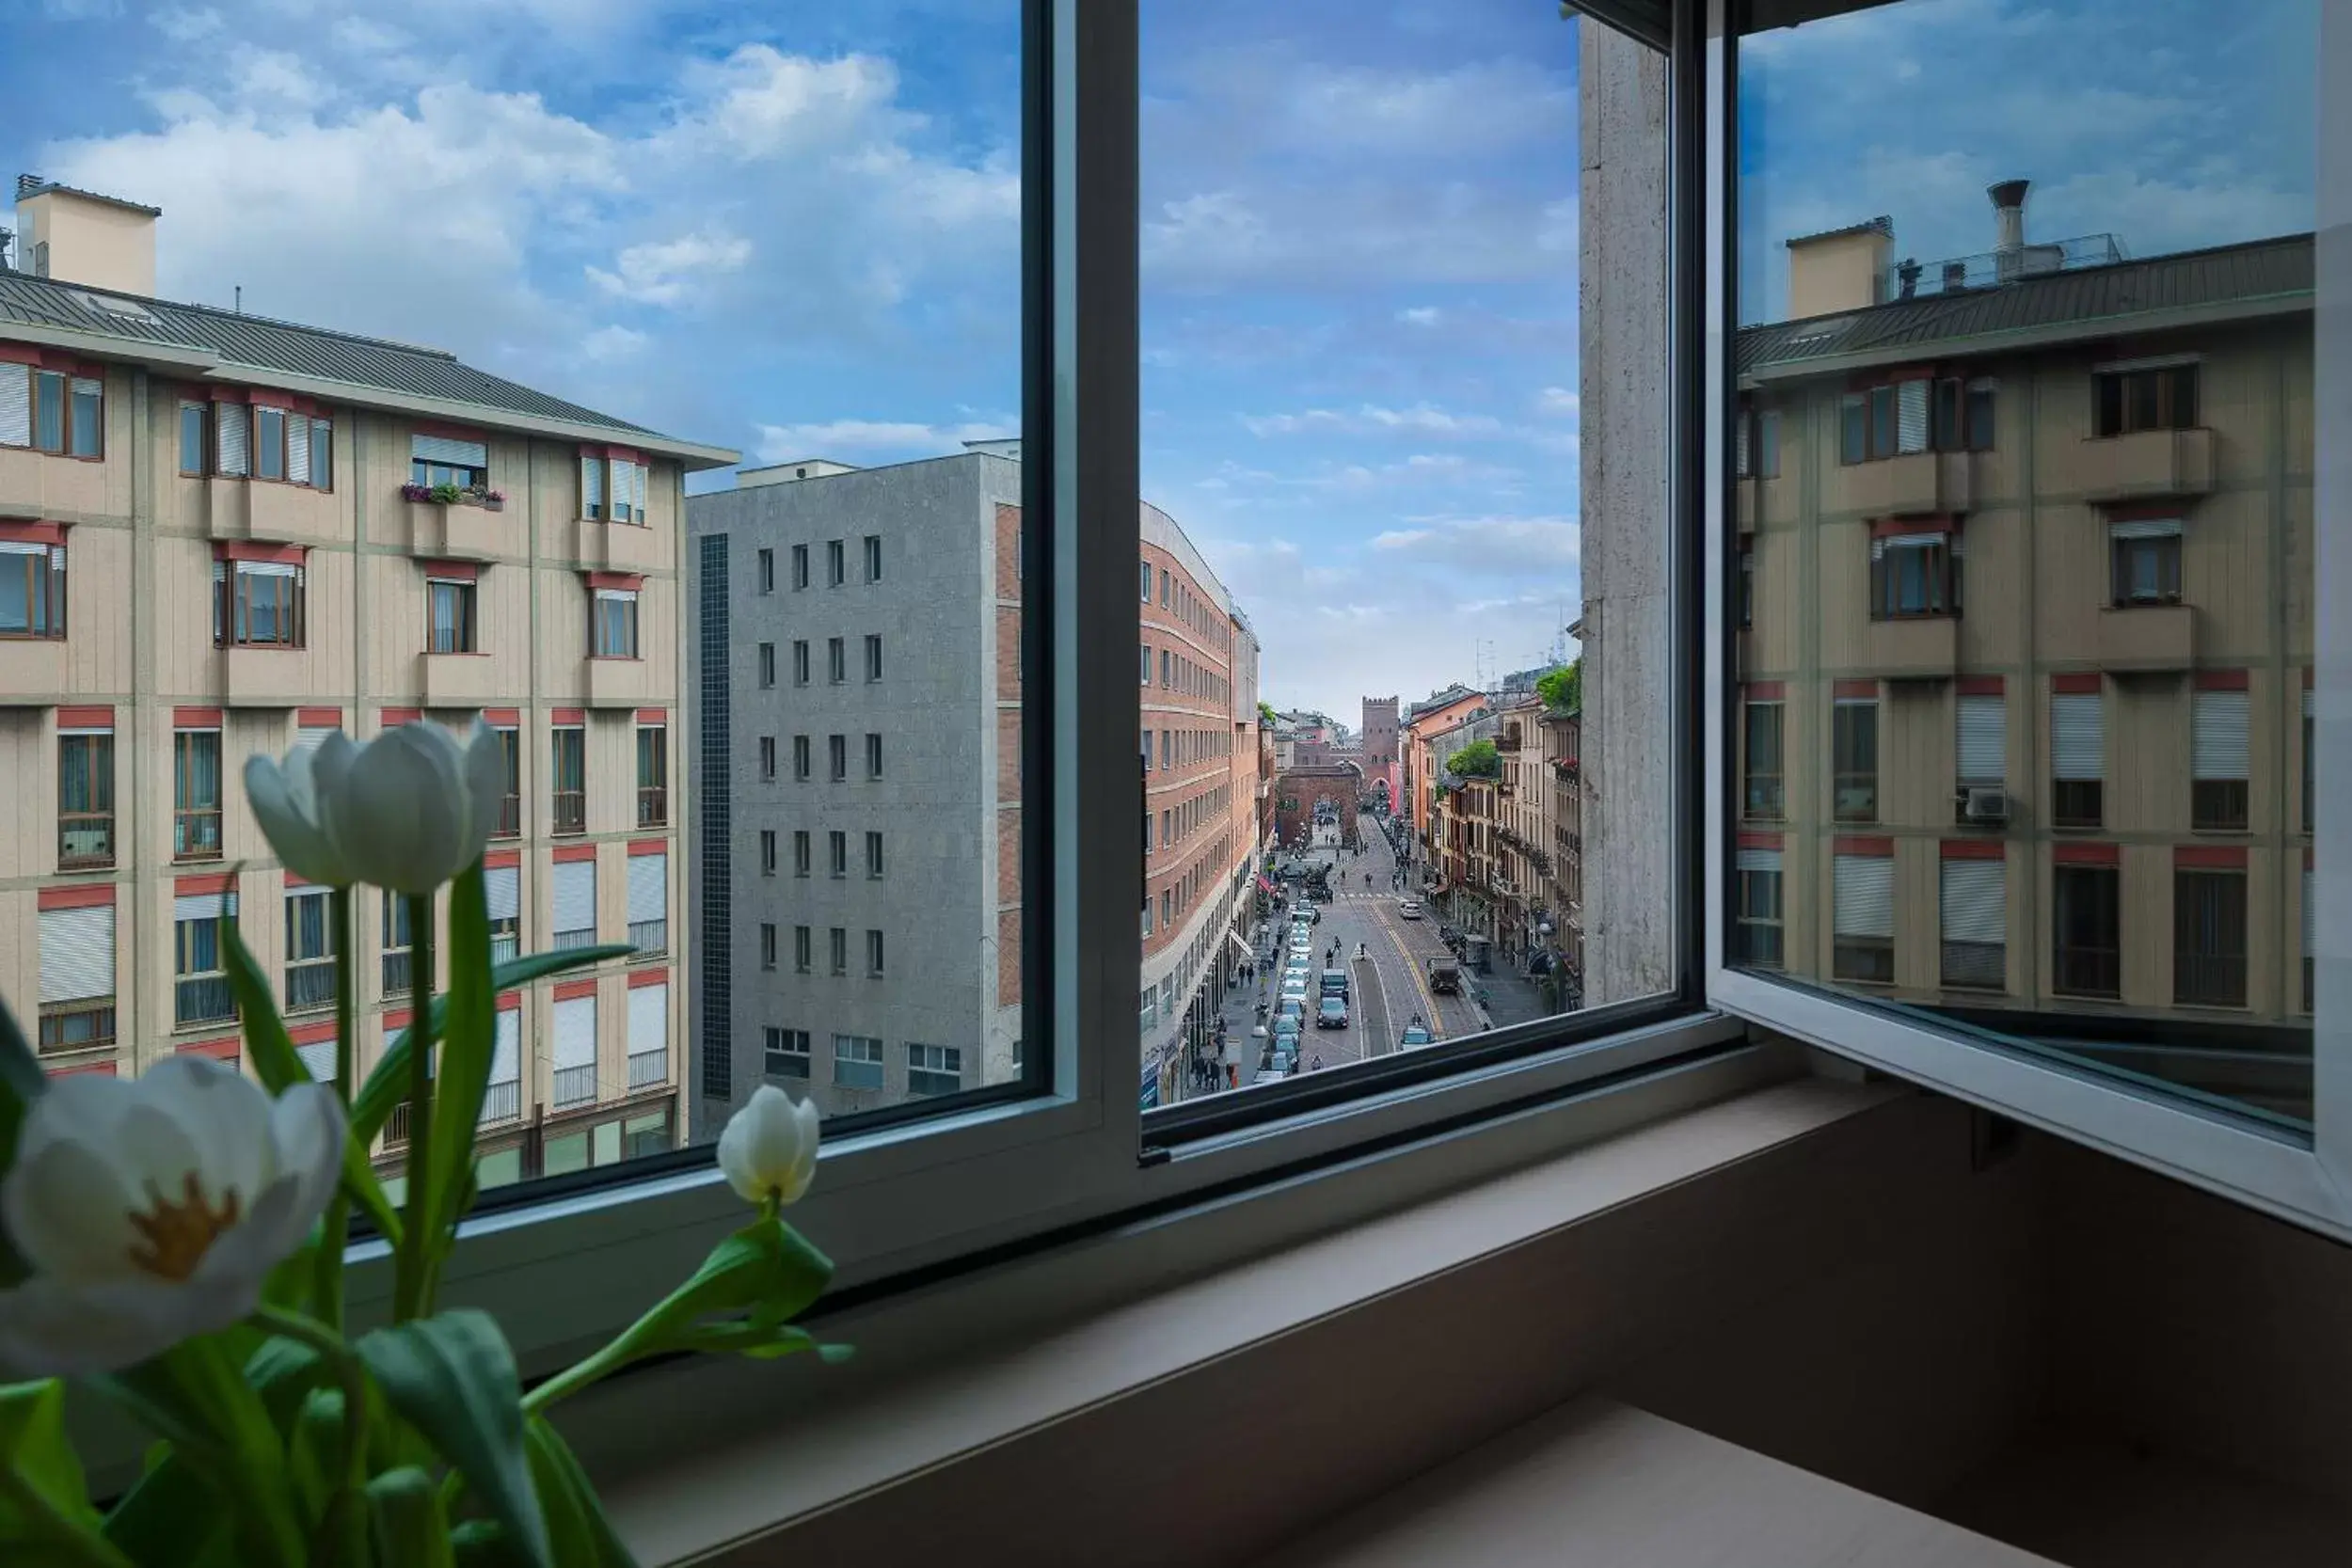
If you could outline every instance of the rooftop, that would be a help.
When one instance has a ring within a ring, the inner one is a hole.
[[[16,184],[15,198],[20,202],[48,194],[62,194],[98,202],[152,217],[161,217],[161,209],[119,198],[46,180],[35,175],[20,174]]]

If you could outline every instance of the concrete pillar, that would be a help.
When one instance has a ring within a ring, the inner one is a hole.
[[[1673,986],[1673,821],[1665,716],[1670,614],[1667,548],[1667,75],[1665,56],[1598,24],[1581,19],[1580,354],[1583,699],[1581,809],[1585,840],[1586,1004],[1593,1006],[1658,994]]]

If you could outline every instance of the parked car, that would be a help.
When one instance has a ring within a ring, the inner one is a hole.
[[[1284,1081],[1290,1074],[1279,1067],[1267,1067],[1259,1069],[1251,1080],[1252,1086]]]
[[[1409,898],[1400,901],[1397,911],[1400,919],[1417,921],[1423,918],[1423,910],[1419,900]]]
[[[1344,1028],[1348,1026],[1349,1019],[1346,1001],[1336,996],[1327,995],[1321,1000],[1316,1018],[1316,1027],[1321,1028]]]
[[[1283,998],[1276,1015],[1278,1029],[1280,1024],[1287,1023],[1295,1028],[1304,1014],[1304,999],[1302,995]]]
[[[1327,997],[1338,996],[1343,1003],[1350,997],[1349,981],[1346,971],[1343,969],[1325,969],[1320,975],[1320,996]]]
[[[1434,1037],[1428,1028],[1419,1023],[1406,1026],[1400,1038],[1400,1050],[1431,1045],[1434,1041]]]

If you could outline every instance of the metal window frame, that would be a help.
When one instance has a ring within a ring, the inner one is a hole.
[[[1685,0],[1683,20],[1703,24],[1708,120],[1706,201],[1707,432],[1696,457],[1706,465],[1705,601],[1709,758],[1703,777],[1711,800],[1706,816],[1708,998],[1723,1010],[2339,1239],[2352,1240],[2352,966],[2344,962],[2352,944],[2352,877],[2336,870],[2352,863],[2352,823],[2338,814],[2319,825],[2313,1137],[2306,1144],[2265,1126],[2001,1045],[1989,1036],[1923,1023],[1918,1013],[1727,965],[1733,913],[1735,641],[1728,621],[1735,512],[1729,457],[1735,398],[1730,356],[1737,326],[1738,21],[1743,16],[1786,21],[1774,0]],[[2322,19],[2320,48],[2315,429],[2352,429],[2352,15],[2337,11]],[[2352,446],[2321,441],[2316,489],[2317,761],[2322,775],[2352,776],[2352,621],[2338,611],[2352,594]],[[1853,9],[1848,0],[1806,0],[1817,9]]]

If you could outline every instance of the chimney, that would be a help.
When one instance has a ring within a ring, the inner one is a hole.
[[[155,286],[155,225],[161,210],[116,198],[71,188],[31,174],[20,174],[16,186],[16,208],[23,233],[23,251],[36,276],[143,296],[152,296]]]
[[[1988,195],[1996,213],[1996,275],[2003,282],[2016,276],[2025,244],[2025,201],[2030,181],[2018,179],[1999,182],[1988,187]]]
[[[1942,274],[1942,290],[1947,293],[1963,290],[1967,287],[1967,262],[1963,260],[1951,260],[1943,263]]]
[[[1882,215],[1857,225],[1788,240],[1789,264],[1788,317],[1792,320],[1868,308],[1883,301],[1892,239],[1892,217]]]

